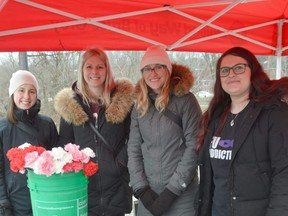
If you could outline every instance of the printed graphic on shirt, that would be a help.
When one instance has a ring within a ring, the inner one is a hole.
[[[232,156],[232,152],[234,143],[234,140],[226,139],[221,140],[221,137],[213,136],[213,138],[211,142],[209,150],[210,158],[222,160],[231,160]]]

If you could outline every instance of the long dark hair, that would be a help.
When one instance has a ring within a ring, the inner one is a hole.
[[[235,47],[228,50],[224,53],[220,57],[217,62],[216,69],[216,80],[214,86],[214,95],[211,101],[207,110],[203,115],[202,120],[202,127],[201,131],[199,135],[199,143],[197,149],[199,150],[200,146],[204,143],[204,138],[207,133],[208,126],[211,120],[215,118],[220,116],[220,121],[219,126],[223,125],[226,118],[230,109],[231,104],[231,100],[229,95],[223,89],[221,85],[220,75],[219,74],[220,66],[224,57],[231,55],[240,57],[246,60],[251,71],[251,84],[249,94],[249,100],[256,102],[263,102],[269,100],[272,96],[275,97],[275,95],[280,98],[281,96],[279,90],[277,93],[277,88],[271,86],[273,82],[269,79],[267,74],[263,71],[262,67],[254,54],[248,50],[244,48],[240,47]],[[281,85],[285,86],[284,81]],[[287,85],[287,79],[286,82]]]
[[[270,84],[268,88],[265,91],[266,94],[264,95],[273,95],[273,97],[281,100],[287,102],[288,94],[288,77],[282,77],[281,79],[277,80],[270,80]]]

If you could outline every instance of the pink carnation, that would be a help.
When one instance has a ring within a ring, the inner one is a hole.
[[[50,151],[46,151],[41,154],[41,155],[35,162],[34,172],[37,174],[43,174],[47,176],[52,176],[50,175],[54,174],[55,170],[54,166],[53,157]]]
[[[70,144],[66,144],[64,148],[67,151],[72,155],[73,159],[73,161],[80,161],[82,162],[84,157],[83,153],[80,150],[80,146],[78,145],[74,145],[76,144],[68,143]]]
[[[38,152],[34,151],[35,152],[30,152],[26,154],[25,159],[25,168],[33,168],[34,166],[35,161],[39,158],[39,156]]]

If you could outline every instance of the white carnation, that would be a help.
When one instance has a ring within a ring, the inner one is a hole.
[[[63,173],[63,168],[67,163],[71,163],[73,160],[73,156],[69,153],[65,151],[62,147],[55,147],[51,149],[54,160],[53,160],[55,167],[55,173]]]
[[[81,151],[87,156],[91,158],[94,158],[95,156],[95,154],[91,148],[87,147],[82,150]]]
[[[31,144],[26,142],[26,143],[23,144],[18,147],[18,148],[23,149],[27,148],[27,147],[31,146]]]

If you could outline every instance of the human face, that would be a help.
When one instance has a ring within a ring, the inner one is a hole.
[[[19,109],[26,110],[30,109],[36,102],[37,100],[37,92],[35,87],[31,84],[24,84],[22,85],[16,89],[16,90],[13,94],[13,99],[15,104]]]
[[[231,99],[239,97],[245,97],[249,98],[249,93],[251,82],[251,70],[248,65],[247,61],[243,58],[242,58],[238,56],[228,55],[223,58],[221,63],[220,65],[220,69],[224,67],[235,68],[234,66],[240,64],[244,64],[246,65],[244,73],[238,74],[234,73],[234,72],[231,68],[229,75],[224,77],[220,77],[222,87],[224,91],[230,95]]]
[[[159,93],[160,93],[163,86],[166,80],[168,75],[168,71],[166,67],[166,66],[159,64],[152,64],[144,67],[141,71],[142,71],[142,75],[144,79],[146,84],[155,92],[158,94]]]
[[[103,61],[97,56],[91,56],[91,57],[87,59],[83,66],[83,76],[89,88],[90,89],[101,88],[102,90],[106,77],[106,67]]]

